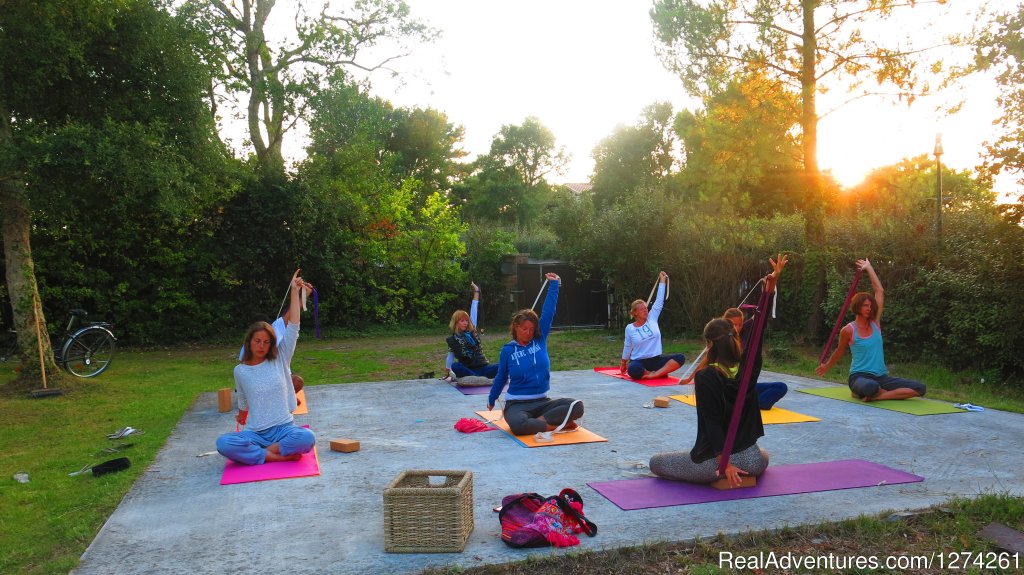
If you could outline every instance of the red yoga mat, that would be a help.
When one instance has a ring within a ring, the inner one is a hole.
[[[631,378],[627,375],[620,373],[619,367],[595,367],[594,371],[601,374],[636,383],[650,387],[656,387],[674,385],[679,385],[679,379],[675,377],[666,377],[655,379],[636,380]]]

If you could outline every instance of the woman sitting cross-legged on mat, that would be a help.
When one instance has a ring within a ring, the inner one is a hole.
[[[650,471],[663,478],[696,483],[710,483],[719,478],[718,469],[732,415],[739,391],[739,372],[742,354],[739,336],[730,320],[720,318],[710,321],[704,328],[704,337],[708,346],[708,366],[697,372],[695,379],[695,388],[697,408],[697,437],[691,451],[678,451],[655,454],[650,461]],[[757,441],[764,433],[755,387],[748,385],[736,435],[725,474],[731,484],[738,487],[741,475],[760,476],[768,466],[768,454],[757,445]]]
[[[763,363],[762,351],[763,347],[759,344],[754,360],[753,371],[751,377],[751,383],[755,385],[760,409],[769,411],[788,391],[788,386],[782,382],[758,382]],[[753,331],[753,317],[744,321],[744,312],[738,308],[728,308],[721,317],[732,322],[735,330],[740,334],[741,346],[744,351],[751,348],[751,338]],[[768,258],[773,271],[764,278],[764,288],[770,295],[776,288],[779,275],[788,261],[788,256],[781,253],[777,259]],[[708,364],[706,355],[697,369],[702,369]],[[687,379],[681,380],[680,383],[691,383],[696,372]]]
[[[857,266],[869,274],[874,295],[861,291],[852,298],[850,308],[855,315],[855,320],[842,328],[838,345],[827,361],[816,368],[816,373],[821,377],[843,356],[848,346],[852,356],[848,385],[853,396],[865,401],[894,400],[925,396],[926,386],[921,382],[890,376],[884,359],[881,320],[884,304],[884,290],[876,273],[867,259],[857,260]]]
[[[650,311],[643,300],[635,300],[631,305],[631,316],[635,321],[626,326],[624,344],[619,373],[628,374],[633,380],[646,379],[657,379],[663,377],[682,366],[686,360],[685,355],[681,354],[662,355],[662,343],[658,319],[663,308],[668,277],[667,272],[661,271],[659,275],[659,283],[655,301]]]
[[[450,382],[456,377],[477,376],[493,379],[498,371],[498,364],[490,364],[484,354],[480,334],[476,328],[480,298],[480,288],[472,281],[470,285],[473,291],[473,297],[470,313],[460,309],[453,313],[449,325],[452,333],[446,340],[449,350],[446,362],[446,368],[450,371],[445,379]]]
[[[236,417],[237,423],[246,427],[243,431],[224,434],[217,439],[217,451],[231,460],[248,465],[261,464],[265,462],[297,460],[314,447],[315,435],[308,429],[295,425],[292,413],[297,407],[295,391],[287,369],[294,353],[299,331],[300,303],[300,292],[305,286],[297,269],[291,283],[289,314],[290,321],[282,334],[277,334],[267,322],[255,322],[248,330],[245,338],[243,360],[233,369],[239,411]]]
[[[514,315],[510,326],[511,340],[502,347],[499,359],[499,367],[488,397],[488,410],[492,410],[507,383],[508,387],[505,393],[504,419],[514,435],[527,435],[555,431],[560,427],[565,431],[575,430],[578,426],[576,422],[584,413],[584,407],[581,401],[567,398],[549,399],[547,395],[550,388],[550,360],[547,347],[547,340],[556,310],[560,281],[555,273],[547,273],[548,289],[540,319],[532,309],[521,310]]]

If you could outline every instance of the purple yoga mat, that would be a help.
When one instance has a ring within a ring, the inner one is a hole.
[[[924,481],[922,477],[864,460],[852,459],[829,462],[771,466],[758,478],[756,487],[720,490],[707,485],[694,484],[657,478],[644,478],[588,483],[589,486],[622,509],[629,510],[803,493],[866,487]]]

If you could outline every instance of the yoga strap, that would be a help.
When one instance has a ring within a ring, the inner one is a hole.
[[[548,283],[548,279],[546,277],[532,305],[530,309],[535,309],[536,306],[541,296],[544,292],[544,290]]]
[[[650,307],[654,297],[654,295],[660,282],[660,275],[654,284],[647,300],[646,305]],[[669,299],[670,285],[670,278],[666,276],[666,287],[665,300]]]
[[[725,471],[729,462],[729,456],[733,447],[747,391],[752,382],[750,382],[756,357],[759,353],[762,342],[762,336],[767,316],[765,312],[770,294],[763,289],[756,310],[756,314],[748,349],[743,350],[743,356],[738,395],[734,406],[720,460],[718,471],[720,477],[725,477]]]
[[[321,335],[319,317],[319,298],[317,290],[315,288],[312,290],[313,300],[314,319],[315,329],[315,339],[321,339]]]
[[[838,333],[846,312],[855,294],[858,283],[863,271],[862,269],[858,269],[855,274],[844,303],[843,303],[836,321],[828,340],[822,352],[819,363],[826,363],[833,344]]]
[[[276,316],[274,318],[282,316],[283,309],[288,298],[290,291],[291,287],[291,283],[289,283],[283,298]]]
[[[693,361],[680,377],[680,381],[685,380],[690,378],[699,366],[701,362],[707,354],[709,348],[705,347],[700,353]]]

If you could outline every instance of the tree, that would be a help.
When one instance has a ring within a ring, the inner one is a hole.
[[[613,133],[598,143],[592,154],[595,164],[592,182],[594,201],[598,207],[609,205],[616,199],[639,188],[656,185],[669,174],[675,163],[673,151],[676,141],[672,126],[672,108],[670,103],[662,102],[645,107],[636,126],[618,126]]]
[[[108,213],[136,200],[183,218],[196,195],[209,191],[194,160],[216,157],[216,149],[209,149],[213,125],[201,98],[207,81],[192,54],[192,37],[176,27],[169,15],[147,1],[66,2],[52,1],[8,3],[0,14],[0,179],[7,286],[26,377],[39,375],[38,346],[42,343],[44,368],[48,374],[56,368],[43,314],[31,244],[34,212],[46,212],[44,222],[72,223],[66,233],[73,237],[92,222],[87,207],[100,204]],[[63,180],[75,163],[75,176]],[[153,163],[140,168],[140,157]],[[125,220],[140,214],[129,210]],[[134,195],[122,204],[123,194]]]
[[[297,177],[301,187],[299,217],[294,223],[296,236],[310,267],[316,269],[327,300],[333,302],[324,311],[347,323],[434,318],[450,296],[449,289],[464,277],[458,261],[466,249],[459,236],[466,229],[444,191],[423,191],[424,183],[414,175],[420,172],[442,186],[441,175],[451,172],[455,156],[460,155],[451,136],[458,131],[444,121],[436,124],[437,129],[423,130],[414,145],[394,134],[411,132],[402,126],[421,111],[393,108],[390,103],[370,95],[338,73],[311,101],[309,158],[301,164]],[[430,111],[426,116],[442,119]]]
[[[800,95],[801,111],[800,117],[808,262],[817,286],[807,328],[808,335],[815,336],[822,325],[821,303],[825,294],[825,195],[817,158],[818,95],[825,87],[847,81],[849,90],[859,90],[867,78],[892,87],[909,103],[928,88],[917,75],[923,64],[922,52],[903,43],[904,35],[878,34],[873,37],[867,33],[867,24],[892,18],[896,13],[924,3],[899,0],[876,0],[866,3],[859,0],[745,0],[704,2],[696,0],[657,0],[651,12],[661,58],[668,68],[679,75],[688,91],[704,97],[722,92],[732,78],[745,73],[753,73],[789,84]]]
[[[1024,30],[1024,13],[1019,7],[1015,13],[999,15],[978,40],[975,64],[970,70],[991,70],[997,72],[996,79],[1001,91],[996,101],[1003,114],[995,121],[1002,133],[995,141],[986,144],[985,172],[990,175],[1006,170],[1020,174],[1024,180],[1024,104],[1024,44],[1020,41]]]
[[[284,171],[282,148],[284,136],[304,115],[308,97],[329,77],[346,68],[368,71],[387,70],[390,62],[405,54],[397,54],[372,60],[365,54],[384,43],[432,39],[437,32],[411,17],[409,8],[403,0],[356,0],[345,10],[333,10],[326,2],[316,14],[302,1],[296,1],[289,38],[277,40],[270,34],[276,0],[242,0],[230,3],[223,0],[189,0],[179,12],[214,39],[205,56],[218,72],[219,86],[230,94],[245,94],[248,134],[260,166],[271,171]]]
[[[400,109],[394,111],[395,131],[386,145],[396,155],[394,168],[396,175],[402,178],[413,178],[421,182],[419,193],[423,198],[435,192],[450,190],[454,182],[462,178],[465,166],[457,161],[468,154],[458,146],[464,137],[465,128],[450,123],[445,113],[429,108]]]
[[[504,125],[493,139],[489,153],[477,159],[474,173],[457,192],[466,203],[467,215],[501,221],[519,226],[535,219],[551,190],[546,177],[561,171],[569,161],[563,148],[557,148],[554,134],[535,117],[527,117],[521,125]]]
[[[684,110],[677,115],[675,126],[683,142],[686,155],[685,167],[682,173],[683,187],[691,191],[698,201],[703,201],[738,215],[754,213],[768,215],[774,212],[793,213],[801,204],[797,193],[800,149],[799,140],[792,132],[799,119],[799,100],[779,82],[759,76],[743,76],[732,80],[721,93],[708,98],[705,110]]]

